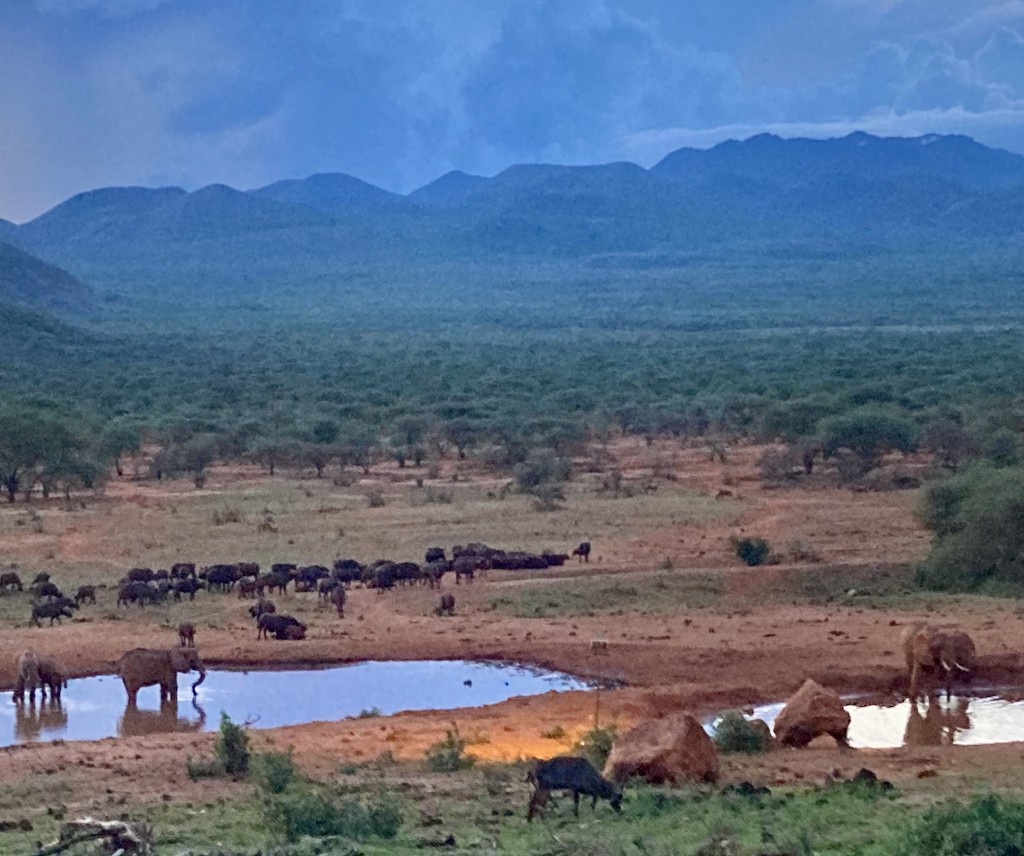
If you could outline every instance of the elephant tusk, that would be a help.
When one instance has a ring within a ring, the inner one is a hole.
[[[952,671],[952,668],[944,659],[940,659],[940,663],[947,673],[948,672]]]
[[[954,664],[958,670],[965,672],[970,672],[970,669],[963,666],[958,662],[954,661]]]

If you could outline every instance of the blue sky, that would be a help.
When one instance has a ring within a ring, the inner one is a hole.
[[[967,133],[989,144],[1024,152],[1024,0],[179,0],[3,0],[0,4],[0,217],[22,222],[79,191],[105,185],[201,185],[221,181],[243,189],[325,170],[347,172],[392,190],[406,192],[453,168],[486,175],[518,162],[592,163],[626,159],[648,166],[675,148],[771,131],[784,135],[834,136],[860,129],[882,134]]]

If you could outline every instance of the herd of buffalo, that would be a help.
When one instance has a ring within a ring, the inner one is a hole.
[[[200,590],[223,593],[236,592],[238,597],[256,600],[250,611],[258,626],[258,638],[303,639],[307,627],[292,617],[278,614],[267,594],[286,593],[290,584],[296,593],[316,592],[322,601],[332,604],[343,618],[347,589],[356,584],[383,592],[397,586],[419,584],[439,589],[445,574],[454,574],[456,585],[492,570],[544,569],[562,565],[572,557],[588,563],[591,550],[590,542],[582,542],[570,553],[506,551],[477,543],[453,547],[450,558],[444,548],[432,547],[426,551],[423,563],[380,560],[367,565],[346,557],[335,560],[332,567],[320,565],[298,566],[292,563],[275,563],[263,574],[259,564],[251,562],[213,564],[199,569],[191,562],[175,563],[170,569],[132,568],[118,584],[117,606],[157,604],[172,598],[178,602],[185,594],[192,601]],[[64,593],[45,573],[39,573],[28,587],[33,597],[30,621],[38,627],[45,618],[51,624],[73,616],[73,611],[87,603],[96,604],[96,585],[81,585],[72,597]],[[0,572],[0,594],[24,590],[25,586],[16,571]],[[450,593],[442,596],[436,611],[440,615],[454,613],[454,598]]]

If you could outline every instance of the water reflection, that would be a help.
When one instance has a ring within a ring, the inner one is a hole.
[[[916,702],[911,702],[904,737],[904,744],[910,746],[937,746],[954,744],[958,733],[970,731],[971,720],[968,714],[969,699],[965,697],[952,697],[949,706],[943,705],[938,698],[930,698],[925,705],[920,705]]]
[[[41,700],[37,706],[35,700],[15,706],[14,739],[19,742],[29,742],[38,740],[45,735],[48,740],[58,737],[67,729],[68,713],[59,700]]]
[[[206,723],[206,711],[194,700],[190,704],[197,716],[193,719],[179,716],[179,706],[176,699],[171,701],[163,700],[159,710],[141,709],[132,704],[127,705],[117,724],[117,736],[128,737],[162,733],[191,732],[203,731]]]

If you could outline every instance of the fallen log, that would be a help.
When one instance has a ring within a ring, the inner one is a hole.
[[[152,856],[152,829],[142,823],[135,828],[122,821],[102,821],[89,818],[83,818],[66,823],[61,827],[58,840],[39,849],[34,856],[54,856],[82,843],[90,841],[102,842],[111,856]]]

